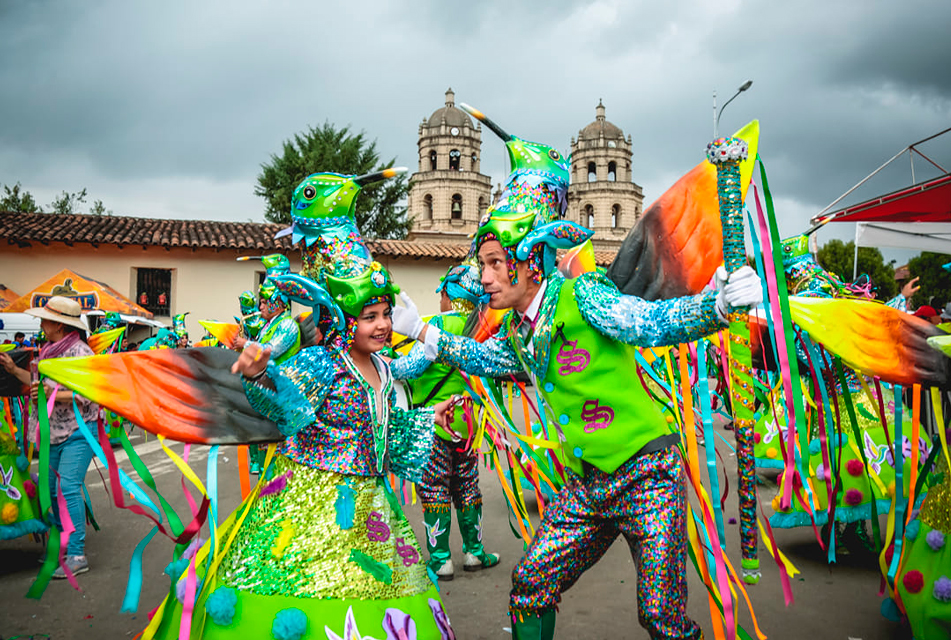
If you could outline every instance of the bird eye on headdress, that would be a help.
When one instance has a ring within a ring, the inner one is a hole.
[[[548,154],[551,159],[556,160],[556,161],[560,159],[560,155],[557,150],[551,149],[550,149]]]
[[[309,185],[304,188],[303,193],[304,197],[309,200],[314,198],[316,195],[316,189],[312,186]]]

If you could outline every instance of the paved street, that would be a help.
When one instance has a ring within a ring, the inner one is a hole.
[[[163,598],[170,584],[162,572],[170,558],[172,545],[158,536],[145,551],[145,577],[138,614],[119,614],[127,573],[127,565],[134,546],[150,528],[147,520],[113,508],[94,468],[86,479],[102,531],[88,531],[87,548],[91,570],[78,578],[83,591],[74,591],[65,580],[52,583],[40,602],[23,597],[37,571],[42,546],[24,538],[0,543],[0,640],[21,636],[61,640],[85,638],[132,638],[145,626],[148,612]],[[775,532],[779,544],[803,574],[793,581],[795,605],[784,608],[777,571],[761,545],[764,580],[749,591],[761,628],[769,639],[876,640],[904,637],[897,626],[879,616],[878,574],[871,558],[844,557],[836,567],[826,566],[810,531],[801,529]],[[442,594],[459,638],[509,638],[506,613],[510,571],[522,552],[521,544],[510,532],[504,503],[495,473],[483,469],[482,486],[485,496],[485,538],[489,550],[502,552],[502,564],[490,570],[471,574],[458,571],[454,581],[442,584]],[[648,638],[638,625],[635,606],[635,573],[626,543],[620,537],[601,561],[564,595],[557,625],[557,638]],[[136,448],[155,473],[161,488],[181,514],[187,511],[174,467],[151,436],[147,442],[139,434],[133,438]],[[239,496],[235,448],[222,448],[219,458],[221,520],[237,505]],[[690,567],[690,614],[703,626],[708,638],[714,637],[702,584]],[[207,448],[193,447],[190,463],[204,479]],[[739,562],[737,526],[727,525],[730,556],[736,566]],[[420,540],[424,533],[419,505],[411,505],[406,510]],[[735,491],[728,497],[726,518],[737,516]],[[461,542],[456,529],[453,533],[457,566],[462,566]],[[774,491],[764,485],[760,499],[771,500]],[[739,617],[751,632],[744,606]],[[323,638],[313,628],[307,638]]]

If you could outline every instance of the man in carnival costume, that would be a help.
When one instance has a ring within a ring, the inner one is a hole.
[[[260,258],[266,269],[266,277],[259,288],[258,305],[258,313],[256,317],[246,315],[247,322],[241,322],[242,333],[249,332],[256,326],[257,332],[254,341],[271,350],[271,358],[278,365],[288,360],[300,351],[300,329],[290,312],[288,297],[275,286],[274,277],[290,273],[290,264],[287,258],[280,254],[273,254]],[[260,474],[264,460],[265,449],[259,446],[249,446],[250,474]],[[236,349],[243,349],[251,339],[240,334],[235,341]],[[242,293],[242,312],[244,312],[244,302]]]
[[[562,219],[569,180],[569,163],[556,150],[510,136],[476,110],[463,106],[506,141],[513,170],[501,200],[488,211],[473,239],[490,308],[510,308],[496,337],[482,344],[423,324],[411,302],[394,313],[394,330],[423,340],[431,358],[479,376],[498,376],[528,370],[542,396],[549,419],[559,433],[559,456],[569,471],[566,484],[548,508],[524,558],[515,566],[510,602],[515,639],[553,638],[556,607],[562,593],[604,554],[620,532],[628,540],[638,572],[637,593],[639,623],[655,638],[701,638],[701,628],[686,615],[686,491],[682,459],[676,446],[680,436],[671,432],[659,409],[640,385],[611,385],[611,380],[636,380],[635,346],[663,346],[696,340],[723,327],[730,308],[759,304],[762,296],[758,277],[747,266],[728,278],[718,277],[718,292],[655,302],[621,294],[607,278],[595,272],[568,281],[555,270],[555,249],[580,244],[593,233]]]
[[[470,431],[462,411],[457,411],[450,432],[437,427],[433,444],[433,457],[422,482],[418,484],[427,536],[427,547],[430,557],[429,568],[442,580],[452,580],[454,571],[449,541],[452,520],[451,509],[455,503],[463,544],[465,572],[496,566],[500,556],[485,551],[482,541],[482,496],[478,484],[478,453],[470,447]],[[462,263],[449,269],[436,291],[440,296],[440,314],[426,320],[433,326],[454,335],[463,335],[467,320],[477,305],[487,301],[477,267]],[[465,381],[454,367],[425,361],[422,344],[417,344],[409,356],[390,364],[395,378],[404,379],[412,375],[419,375],[411,381],[413,406],[431,406],[466,391]],[[413,362],[420,362],[425,368],[421,373]]]
[[[265,322],[258,310],[258,303],[254,293],[250,290],[246,290],[240,294],[238,299],[240,308],[241,318],[235,317],[236,322],[241,328],[240,336],[247,340],[255,340],[259,334]]]

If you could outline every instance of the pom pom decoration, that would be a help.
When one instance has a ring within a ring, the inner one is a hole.
[[[850,506],[856,506],[862,503],[863,499],[863,494],[861,490],[855,489],[850,489],[846,491],[845,498],[845,503]]]
[[[271,629],[272,637],[276,640],[300,640],[303,636],[307,629],[307,617],[305,613],[299,609],[295,608],[289,608],[280,611],[276,614]]]
[[[862,475],[864,468],[864,464],[860,460],[856,459],[852,459],[847,462],[846,469],[849,474],[855,477]]]
[[[32,498],[36,496],[36,487],[35,483],[31,480],[25,480],[23,484],[24,491],[29,498]]]
[[[894,622],[899,622],[901,619],[901,614],[895,602],[892,598],[888,597],[883,600],[880,609],[882,616],[888,620]]]
[[[903,585],[908,592],[912,594],[917,594],[923,589],[923,576],[921,572],[917,570],[912,570],[905,573],[902,579]]]
[[[730,517],[728,522],[729,522],[730,525],[734,525],[737,524],[737,519],[733,517]]]
[[[10,524],[16,521],[19,515],[19,509],[17,505],[12,503],[7,503],[0,510],[0,520],[2,520],[3,524]]]
[[[905,537],[909,540],[914,540],[917,538],[920,528],[920,522],[917,518],[908,523],[905,532]]]
[[[926,542],[933,551],[938,551],[945,545],[945,536],[941,531],[933,529],[926,534]]]
[[[237,593],[235,589],[223,586],[216,589],[207,599],[205,605],[205,609],[209,616],[216,625],[223,626],[230,625],[236,613]]]
[[[762,435],[759,433],[755,433],[754,436],[754,441],[755,445],[760,443],[762,439]]]
[[[946,576],[941,576],[935,583],[933,589],[933,597],[940,602],[947,602],[951,601],[951,580]]]

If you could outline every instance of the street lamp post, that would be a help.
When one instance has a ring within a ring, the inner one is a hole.
[[[718,139],[718,126],[720,117],[723,111],[729,103],[733,101],[740,93],[744,92],[750,88],[752,84],[752,80],[748,80],[742,85],[741,85],[733,96],[723,104],[716,116],[714,126],[714,139]],[[714,109],[716,109],[715,102],[716,94],[714,91]]]

